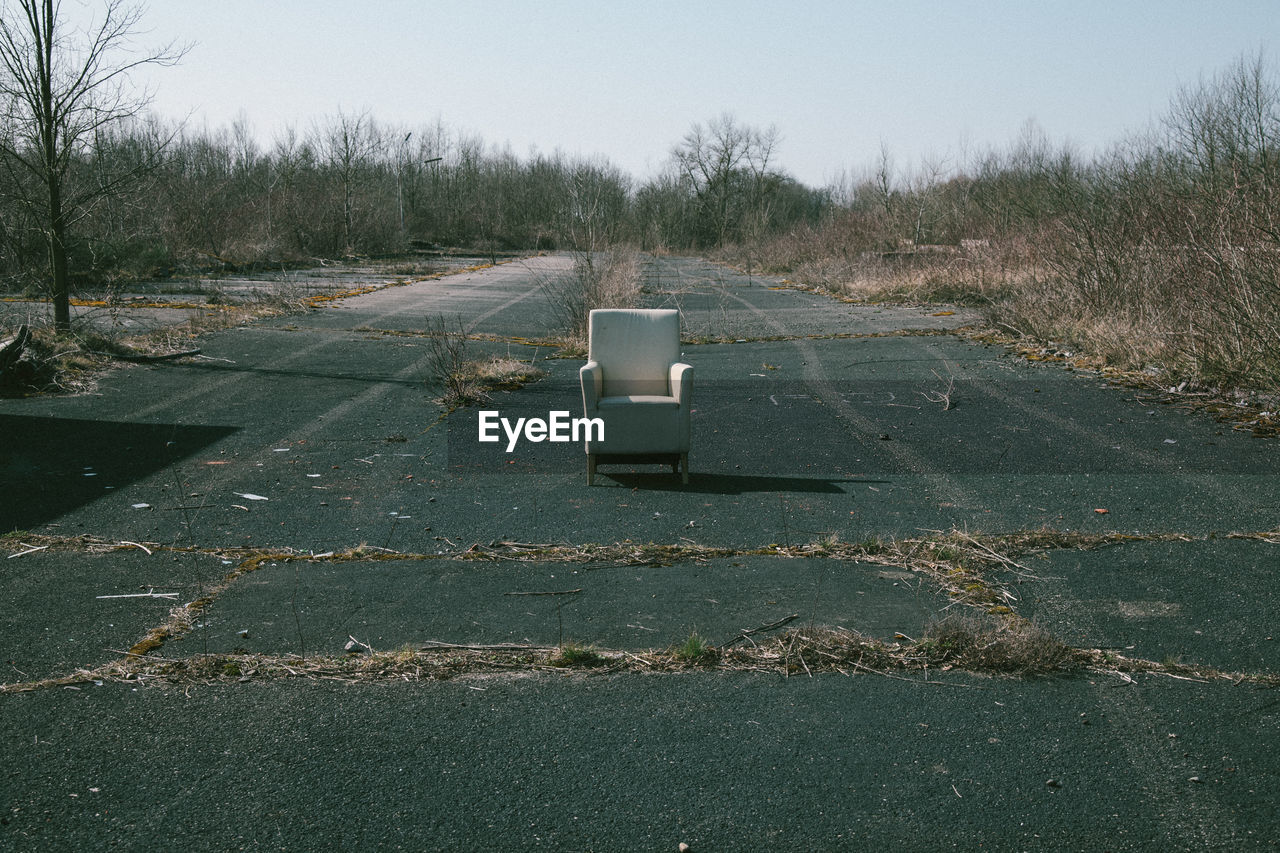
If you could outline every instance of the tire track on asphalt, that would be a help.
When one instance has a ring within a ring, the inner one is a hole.
[[[1171,780],[1188,778],[1196,773],[1186,762],[1175,760],[1167,749],[1160,749],[1151,744],[1150,732],[1158,730],[1158,724],[1163,722],[1152,705],[1137,694],[1126,694],[1100,689],[1100,700],[1111,709],[1108,716],[1122,731],[1118,739],[1131,766],[1141,774],[1149,776],[1154,767],[1161,784],[1152,785],[1151,796],[1157,803],[1161,831],[1169,849],[1207,849],[1225,837],[1239,837],[1237,826],[1223,805],[1199,786],[1189,794],[1181,789],[1173,790]],[[842,419],[866,433],[875,430],[875,424],[852,409],[844,400],[830,380],[813,344],[800,339],[792,343],[806,360],[805,377],[833,406]],[[933,469],[919,455],[901,447],[892,447],[888,449],[902,463],[923,476],[940,490],[948,490],[958,498],[977,500],[949,477]],[[759,316],[772,327],[788,334],[784,326],[742,297],[730,292],[730,297]],[[1099,636],[1099,628],[1091,619],[1077,619],[1087,636]],[[1084,610],[1076,601],[1073,611]],[[1044,413],[1039,413],[1047,421],[1053,420]]]
[[[803,357],[805,364],[803,374],[805,381],[818,392],[822,403],[834,409],[840,422],[848,425],[847,430],[857,442],[879,432],[878,423],[857,412],[844,398],[831,379],[812,341],[801,339],[790,341]],[[906,468],[919,476],[951,502],[976,505],[978,497],[932,465],[921,455],[898,443],[888,442],[887,452]],[[738,294],[728,293],[729,297],[739,303],[780,334],[791,334],[790,329]]]
[[[212,377],[203,382],[195,383],[186,391],[139,409],[135,416],[141,422],[153,417],[171,412],[177,413],[186,408],[191,401],[209,396],[235,383],[242,381],[239,371],[231,370],[229,375],[222,377]],[[322,337],[277,361],[277,368],[292,365],[335,343],[331,337]],[[532,288],[506,301],[481,315],[474,322],[478,323],[503,311],[537,293],[537,288]],[[405,311],[405,306],[397,305],[362,322],[367,325],[379,324]],[[509,277],[502,276],[479,286],[488,287],[511,283]],[[357,302],[370,297],[353,297],[350,302]],[[169,418],[164,421],[181,425],[181,421]],[[408,290],[418,285],[409,285],[401,289]],[[426,285],[437,283],[433,281],[420,283]],[[503,270],[503,267],[495,267],[490,270]]]
[[[1242,837],[1229,809],[1214,796],[1211,787],[1188,781],[1204,772],[1176,753],[1169,736],[1175,729],[1144,696],[1136,680],[1130,678],[1130,683],[1118,684],[1099,681],[1093,688],[1101,705],[1106,708],[1108,725],[1116,730],[1112,741],[1119,744],[1136,776],[1148,782],[1147,790],[1164,842],[1162,849],[1174,850],[1211,849],[1228,845],[1229,839],[1239,841]],[[1062,582],[1046,579],[1044,583],[1062,587],[1057,600],[1087,636],[1100,636],[1100,628],[1080,601],[1071,596]]]
[[[376,380],[354,395],[349,397],[300,425],[290,428],[285,435],[268,442],[257,450],[244,454],[247,461],[264,461],[272,455],[272,448],[310,438],[318,431],[348,416],[353,410],[370,407],[381,397],[392,391],[402,390],[408,380],[422,376],[427,370],[431,357],[428,353],[407,365],[387,379]],[[190,391],[145,408],[138,413],[140,418],[152,417],[174,409],[181,410],[192,398],[205,397],[243,379],[234,371],[231,376],[211,380],[193,387]],[[479,315],[473,323],[478,323],[509,309],[539,292],[536,286],[531,287]],[[206,472],[207,478],[200,481],[200,487],[205,493],[218,489],[237,478],[238,474],[231,471],[214,470]],[[333,337],[324,337],[304,347],[282,363],[291,364],[320,350],[338,343]],[[372,322],[380,322],[406,309],[399,307],[375,316]],[[510,284],[510,277],[501,277],[490,284]],[[174,419],[174,423],[181,425],[181,419]],[[198,516],[192,516],[193,525]]]
[[[1145,773],[1151,783],[1148,790],[1167,849],[1209,849],[1241,837],[1229,809],[1213,796],[1210,788],[1186,781],[1201,772],[1187,760],[1177,757],[1162,734],[1174,729],[1135,686],[1099,685],[1095,688],[1101,703],[1108,708],[1108,720],[1119,730],[1117,739],[1132,767]],[[1112,446],[1114,437],[1032,404],[996,384],[974,383],[974,389],[1038,422],[1055,435],[1071,435],[1091,446]],[[1048,578],[1041,580],[1053,590],[1053,606],[1061,620],[1078,628],[1084,637],[1101,637],[1101,630],[1086,603],[1074,595],[1065,582]],[[1187,476],[1176,462],[1121,441],[1122,452],[1134,462],[1167,476]],[[1197,477],[1198,485],[1227,501],[1239,496],[1210,477]]]
[[[1116,439],[1097,430],[1080,424],[1074,420],[1033,405],[997,385],[974,382],[974,388],[1005,405],[1015,409],[1043,424],[1056,435],[1069,434],[1094,447],[1114,447]],[[1194,479],[1199,488],[1212,494],[1226,506],[1240,500],[1240,491],[1221,484],[1210,472],[1189,472],[1173,460],[1121,441],[1119,446],[1123,454],[1146,469],[1160,472],[1169,477],[1187,480]]]
[[[1224,845],[1225,840],[1242,838],[1229,809],[1214,796],[1208,787],[1186,781],[1201,772],[1186,759],[1179,758],[1169,747],[1169,738],[1160,736],[1173,728],[1135,684],[1122,685],[1099,683],[1094,689],[1106,710],[1109,723],[1118,731],[1114,741],[1119,744],[1129,765],[1150,782],[1147,793],[1166,849],[1210,849]],[[1089,444],[1106,446],[1112,439],[1098,431],[1031,404],[995,384],[974,382],[973,387],[988,397],[1013,408],[1058,435],[1069,434]],[[1058,617],[1076,627],[1084,637],[1101,637],[1101,630],[1084,602],[1074,596],[1064,582],[1046,578],[1040,581],[1055,588],[1054,609],[1065,615]],[[1124,451],[1136,462],[1166,474],[1180,474],[1177,464],[1139,448],[1129,447]],[[1224,495],[1227,491],[1215,484],[1215,490]]]

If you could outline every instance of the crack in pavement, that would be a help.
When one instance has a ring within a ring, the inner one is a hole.
[[[995,618],[1004,630],[1023,631],[1030,623],[1016,612],[1007,585],[989,576],[996,571],[1011,572],[1022,579],[1041,580],[1016,558],[1056,550],[1092,550],[1133,542],[1198,542],[1221,538],[1280,544],[1280,531],[1226,532],[1195,536],[1178,533],[1126,534],[1089,534],[1043,530],[980,536],[954,531],[897,540],[845,543],[827,540],[797,546],[717,547],[692,543],[672,545],[622,543],[577,546],[499,541],[448,552],[404,553],[370,546],[316,554],[289,548],[201,547],[104,540],[85,535],[73,537],[22,535],[12,559],[41,550],[94,553],[138,549],[148,553],[197,553],[240,560],[221,579],[204,587],[198,598],[171,609],[167,621],[151,629],[117,661],[98,668],[45,679],[0,685],[0,692],[18,692],[77,683],[103,677],[161,676],[169,680],[210,675],[205,664],[186,664],[154,654],[169,641],[190,632],[200,617],[240,578],[275,563],[321,564],[390,561],[465,561],[499,563],[573,564],[595,569],[643,565],[676,565],[720,558],[766,556],[781,559],[821,559],[895,567],[929,579],[952,603]],[[1269,673],[1226,672],[1212,667],[1169,662],[1159,663],[1095,648],[1060,646],[1068,652],[1054,671],[1139,672],[1197,679],[1280,685],[1280,676]],[[879,666],[904,670],[940,668],[982,672],[985,668],[930,656],[927,639],[890,646],[838,628],[861,654],[874,652]],[[347,672],[351,668],[328,657],[196,655],[182,660],[256,660],[265,672],[293,672],[306,660],[313,671]],[[650,650],[643,652],[599,651],[615,668],[662,671],[691,668],[700,661],[672,660],[673,651]],[[478,669],[520,669],[511,661],[472,660],[463,667],[436,648],[410,654],[403,649],[396,653],[405,665],[440,667],[452,674]],[[780,658],[742,655],[717,658],[716,669],[778,669],[788,673],[797,635],[792,634],[792,648]],[[794,659],[807,671],[841,671],[839,663],[853,666],[846,657],[808,662],[802,653]],[[503,645],[483,649],[524,654],[551,648]],[[398,666],[391,677],[401,681],[408,672]],[[535,670],[545,662],[521,659]],[[471,648],[440,643],[451,651]]]

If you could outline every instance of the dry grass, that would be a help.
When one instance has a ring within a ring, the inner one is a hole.
[[[127,308],[180,308],[193,312],[187,320],[140,334],[126,334],[117,322],[102,328],[78,321],[69,332],[56,331],[49,323],[34,327],[21,373],[7,373],[0,395],[19,395],[58,392],[82,392],[92,389],[96,375],[115,362],[160,358],[192,350],[195,339],[210,332],[240,326],[261,318],[301,313],[310,308],[309,300],[285,288],[275,292],[258,294],[253,300],[233,303],[166,303],[121,305],[106,303],[99,307],[114,313]],[[0,330],[0,339],[8,334]]]
[[[587,674],[706,672],[752,672],[785,676],[874,675],[925,684],[966,684],[938,679],[937,673],[958,672],[990,676],[1025,678],[1085,671],[1128,679],[1130,673],[1149,673],[1187,680],[1225,681],[1275,687],[1280,677],[1269,673],[1235,673],[1172,661],[1159,662],[1127,657],[1099,649],[1070,649],[1030,623],[1014,618],[994,623],[955,617],[936,624],[921,641],[881,641],[841,627],[810,627],[787,631],[741,647],[716,647],[699,641],[696,656],[683,646],[659,650],[610,650],[570,643],[560,647],[513,644],[477,645],[431,643],[424,647],[331,656],[206,654],[175,658],[131,652],[107,665],[41,681],[0,685],[0,692],[26,692],[94,681],[187,685],[193,683],[230,683],[287,679],[330,680],[351,683],[419,681],[574,670]]]
[[[487,361],[470,362],[470,371],[484,390],[515,390],[530,382],[538,380],[546,375],[546,371],[529,362],[525,362],[511,357],[494,356]]]
[[[968,613],[952,614],[929,626],[918,647],[936,665],[957,667],[965,670],[1026,676],[1062,670],[1078,662],[1073,651],[1039,626],[1020,617],[1012,616],[1000,620],[984,619]]]
[[[941,303],[978,305],[985,304],[1011,286],[1016,277],[1012,269],[1002,265],[992,256],[967,254],[944,246],[930,251],[910,251],[895,253],[867,253],[855,259],[824,259],[801,264],[790,277],[794,280],[854,302],[897,302],[913,304]]]
[[[1184,383],[1229,394],[1242,389],[1271,395],[1280,392],[1280,291],[1274,274],[1280,263],[1275,249],[1213,246],[1194,252],[1179,246],[1129,246],[1117,239],[1098,249],[1096,258],[1073,243],[1079,236],[1061,227],[998,241],[962,241],[963,246],[904,246],[892,250],[867,248],[868,237],[832,224],[823,228],[798,230],[755,247],[730,247],[714,255],[719,260],[786,277],[789,285],[852,302],[948,303],[981,307],[992,327],[1019,336],[1025,344],[1069,349],[1117,370],[1157,373],[1168,386]]]
[[[414,278],[435,276],[442,271],[439,263],[432,260],[406,259],[392,262],[387,265],[386,270],[389,274]]]
[[[1121,371],[1146,372],[1167,386],[1185,383],[1194,389],[1212,389],[1226,394],[1241,390],[1275,394],[1280,391],[1280,344],[1280,294],[1260,295],[1253,301],[1240,296],[1235,301],[1179,295],[1144,294],[1121,303],[1092,303],[1058,278],[1031,278],[1012,288],[986,308],[987,319],[994,327],[1012,332],[1028,342],[1051,343],[1097,358],[1104,365]]]
[[[110,362],[113,353],[119,346],[118,342],[96,333],[59,333],[49,326],[32,330],[21,359],[0,376],[0,396],[17,396],[54,391],[69,392],[87,390],[91,385],[89,377]],[[9,337],[11,332],[0,330],[0,339]]]
[[[844,234],[849,242],[842,242],[839,228],[834,224],[825,229],[803,229],[768,240],[762,248],[729,247],[715,254],[714,258],[744,269],[755,263],[759,272],[786,276],[790,285],[825,293],[849,302],[943,303],[985,306],[1036,273],[1030,246],[1018,240],[995,246],[986,241],[965,241],[964,247],[907,244],[894,250],[865,248],[866,239]]]
[[[1053,280],[1032,276],[1006,291],[1002,298],[986,306],[986,319],[995,327],[1012,333],[1025,340],[1090,355],[1102,364],[1125,370],[1140,370],[1152,365],[1164,365],[1165,369],[1183,373],[1194,370],[1194,365],[1186,355],[1186,326],[1181,326],[1167,308],[1137,305],[1124,312],[1110,311],[1102,313],[1075,299]]]
[[[302,678],[350,681],[442,679],[464,675],[580,669],[596,672],[671,672],[699,669],[814,675],[820,673],[870,673],[915,681],[928,680],[928,673],[947,670],[1020,677],[1083,670],[1121,675],[1142,672],[1205,680],[1224,679],[1276,686],[1280,677],[1266,673],[1226,673],[1206,667],[1128,658],[1106,650],[1068,648],[1036,625],[1010,612],[1000,586],[989,578],[994,572],[1030,575],[1014,557],[1047,549],[1091,549],[1128,541],[1194,541],[1189,535],[1084,534],[1044,530],[980,537],[957,531],[901,540],[844,543],[832,536],[803,546],[732,549],[693,545],[616,544],[571,546],[506,542],[437,554],[404,554],[368,546],[319,555],[290,550],[198,549],[236,562],[224,577],[206,587],[202,598],[172,609],[169,616],[112,664],[41,681],[1,685],[0,692],[19,692],[98,680],[180,683]],[[697,634],[670,648],[639,651],[607,650],[570,642],[558,647],[508,644],[464,646],[433,641],[424,647],[341,656],[207,655],[173,658],[162,655],[167,642],[188,633],[218,596],[237,579],[266,565],[293,561],[311,563],[423,560],[527,561],[627,565],[660,565],[757,554],[789,558],[826,558],[899,567],[935,581],[961,609],[952,608],[917,641],[900,636],[890,643],[840,627],[810,626],[784,631],[794,615],[714,644]],[[0,537],[15,558],[32,549],[98,552],[130,548],[192,552],[195,548],[16,532]],[[1280,543],[1280,530],[1221,534],[1228,537]]]

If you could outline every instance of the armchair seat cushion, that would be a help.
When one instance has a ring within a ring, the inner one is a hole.
[[[656,395],[620,395],[601,398],[598,402],[598,409],[605,409],[637,406],[655,408],[662,408],[674,410],[679,408],[679,401],[677,397]]]

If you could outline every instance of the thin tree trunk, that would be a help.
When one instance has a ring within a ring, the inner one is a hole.
[[[70,316],[70,295],[66,241],[66,227],[62,206],[60,188],[56,182],[51,182],[49,190],[50,220],[50,258],[53,276],[51,297],[53,303],[55,328],[60,331],[69,331],[71,327]]]
[[[60,171],[58,165],[58,121],[55,115],[52,87],[55,8],[52,0],[45,0],[41,28],[41,54],[38,69],[40,91],[39,130],[43,145],[44,167],[48,190],[48,205],[50,264],[53,276],[51,295],[54,307],[55,328],[61,331],[70,331],[69,288],[66,243],[66,223],[63,209]]]

